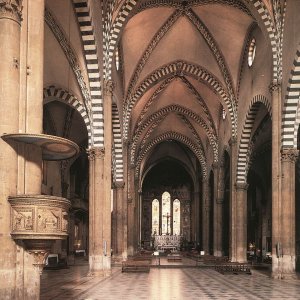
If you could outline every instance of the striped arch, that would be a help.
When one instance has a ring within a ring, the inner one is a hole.
[[[119,115],[117,106],[116,104],[112,104],[112,127],[113,135],[115,159],[115,169],[113,173],[114,174],[115,174],[114,178],[115,182],[122,182],[124,181],[123,170],[123,150],[122,143],[121,128]]]
[[[273,81],[276,82],[281,79],[281,59],[277,56],[278,49],[282,49],[282,41],[276,32],[273,20],[269,12],[264,3],[260,0],[247,0],[247,4],[252,6],[257,13],[265,27],[266,30],[269,36],[272,50],[273,62]],[[109,68],[110,69],[106,70],[108,78],[109,79],[111,75],[111,65],[113,54],[115,50],[122,31],[125,25],[128,21],[130,12],[133,10],[139,1],[131,0],[126,0],[123,5],[119,11],[118,15],[114,21],[110,34],[111,36],[110,44],[108,48],[108,53],[105,54],[109,57]],[[156,1],[155,5],[152,7],[166,6],[166,2],[168,3],[172,3],[172,1]],[[248,10],[246,6],[246,9],[241,9],[248,14]],[[207,3],[212,3],[212,1],[207,1]],[[217,0],[216,3],[221,1]]]
[[[256,116],[261,104],[265,105],[270,115],[271,115],[271,108],[269,100],[265,97],[261,95],[256,95],[250,103],[245,122],[243,128],[240,141],[238,154],[237,171],[237,180],[236,178],[237,183],[246,183],[247,179],[247,174],[249,161],[250,157],[249,156],[251,151],[250,146],[250,140],[254,123]]]
[[[140,97],[150,88],[161,80],[162,80],[169,76],[175,75],[179,73],[183,73],[185,75],[191,76],[201,82],[204,82],[208,87],[217,92],[220,97],[226,105],[228,109],[231,118],[232,132],[233,136],[236,136],[236,122],[237,118],[236,109],[236,104],[234,100],[230,99],[224,88],[220,82],[209,72],[205,69],[199,66],[182,61],[177,61],[164,66],[150,74],[140,85],[133,94],[131,98],[129,103],[125,103],[124,112],[124,125],[123,132],[124,138],[127,138],[128,134],[129,121],[131,112],[134,106]]]
[[[78,99],[67,91],[60,88],[57,88],[53,86],[48,86],[50,87],[44,88],[43,92],[44,104],[48,103],[52,101],[57,100],[62,102],[70,106],[76,110],[82,117],[87,129],[88,135],[88,147],[92,146],[91,145],[91,126],[89,118],[85,108],[78,100]]]
[[[191,110],[186,108],[179,105],[172,104],[162,108],[158,111],[147,118],[137,129],[133,134],[134,139],[133,140],[130,152],[131,162],[134,162],[136,155],[136,151],[137,145],[139,138],[145,129],[159,119],[163,117],[172,112],[179,113],[192,119],[203,127],[206,132],[208,136],[209,141],[213,148],[214,156],[217,160],[218,154],[218,148],[217,137],[213,133],[213,129],[209,127],[206,123],[200,116],[196,114]]]
[[[188,148],[192,150],[195,155],[198,159],[201,165],[204,179],[205,178],[207,178],[207,165],[206,160],[204,154],[201,149],[188,138],[185,136],[177,132],[171,131],[162,134],[151,141],[146,145],[141,153],[140,153],[136,162],[136,171],[135,176],[138,177],[141,164],[142,161],[147,154],[158,144],[166,140],[168,140],[172,139],[180,142],[186,145]]]
[[[290,78],[288,82],[287,93],[285,97],[284,109],[282,123],[282,148],[293,148],[297,149],[297,132],[299,124],[300,118],[299,108],[300,92],[300,43],[294,60]]]
[[[78,22],[82,40],[83,46],[83,52],[85,57],[89,81],[89,85],[91,97],[92,105],[93,133],[93,138],[91,142],[91,146],[104,147],[104,132],[103,109],[103,99],[101,89],[101,83],[99,63],[98,59],[96,42],[94,32],[93,24],[91,15],[87,0],[73,0],[74,7]]]
[[[108,57],[107,59],[108,61],[104,63],[106,67],[105,72],[105,77],[107,80],[111,79],[112,65],[113,55],[115,50],[117,46],[117,42],[119,38],[122,29],[124,25],[128,20],[128,17],[130,13],[138,1],[132,0],[125,0],[124,3],[119,11],[119,12],[113,23],[111,30],[109,25],[108,29],[111,31],[105,33],[106,35],[112,37],[110,38],[109,39],[109,45],[106,47],[107,53],[104,54]]]

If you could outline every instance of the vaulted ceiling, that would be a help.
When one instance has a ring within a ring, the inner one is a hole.
[[[132,164],[141,162],[146,156],[145,152],[154,153],[155,145],[167,139],[174,139],[194,150],[195,157],[202,158],[206,164],[218,160],[219,139],[224,137],[224,133],[219,132],[221,127],[232,133],[236,130],[236,114],[242,66],[246,59],[247,45],[249,45],[249,35],[256,25],[254,17],[243,3],[238,1],[160,1],[139,1],[136,6],[131,17],[125,26],[118,46],[120,58],[122,62],[123,106],[123,130],[125,137],[131,141],[130,154]],[[116,6],[115,17],[122,3]],[[205,164],[201,164],[203,170]]]

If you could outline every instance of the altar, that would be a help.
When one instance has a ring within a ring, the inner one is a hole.
[[[182,237],[178,235],[155,235],[154,238],[154,246],[156,250],[178,250],[180,249],[181,241]]]

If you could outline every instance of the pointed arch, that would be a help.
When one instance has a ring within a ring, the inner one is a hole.
[[[114,166],[115,164],[115,169],[113,174],[115,175],[114,178],[116,182],[122,182],[124,181],[124,177],[123,172],[124,172],[123,165],[123,149],[121,131],[121,127],[119,114],[118,110],[117,105],[113,103],[112,106],[112,126],[113,136],[114,148],[115,158],[114,156],[115,161]]]
[[[276,33],[274,22],[268,10],[262,0],[244,0],[242,3],[230,1],[229,4],[240,9],[248,14],[254,12],[264,26],[270,40],[272,50],[273,64],[273,81],[276,82],[281,79],[281,58],[277,56],[278,47],[282,47],[282,41],[281,36]],[[107,55],[110,62],[108,65],[111,66],[111,63],[116,46],[123,29],[131,16],[130,13],[133,12],[139,1],[131,0],[125,0],[121,8],[120,8],[117,16],[113,22],[112,28],[109,34],[112,36],[109,47],[107,47]],[[179,8],[172,4],[174,1],[168,0],[159,1],[153,0],[149,7],[172,6]],[[219,3],[228,5],[228,1],[220,0],[204,0],[203,4]],[[106,71],[109,78],[111,75],[111,67]],[[191,1],[190,6],[198,4],[198,1]],[[284,12],[285,14],[286,0],[285,2]],[[144,9],[145,4],[140,7]]]
[[[136,155],[136,151],[138,140],[141,135],[145,129],[159,119],[164,117],[171,112],[175,112],[181,114],[190,118],[203,127],[207,134],[210,142],[213,148],[214,156],[216,159],[218,156],[218,148],[217,137],[213,133],[213,131],[199,115],[195,113],[191,110],[176,104],[172,104],[162,108],[158,111],[150,116],[138,127],[136,132],[132,133],[134,138],[132,143],[131,148],[130,154],[132,163],[135,159]]]
[[[256,116],[261,104],[265,105],[271,117],[271,108],[269,100],[265,96],[257,95],[251,100],[243,128],[240,141],[238,153],[237,171],[237,175],[236,182],[239,183],[246,183],[247,177],[247,173],[249,162],[251,149],[250,151],[250,140],[254,123]]]
[[[92,134],[91,129],[91,124],[86,109],[79,101],[76,97],[67,91],[63,89],[55,87],[56,86],[50,86],[46,88],[44,88],[43,92],[44,104],[51,102],[56,100],[64,103],[70,106],[76,110],[82,117],[84,122],[85,123],[88,134],[88,145],[90,148],[91,144],[91,138]]]
[[[87,70],[89,81],[89,86],[91,97],[92,114],[93,130],[93,138],[91,142],[93,146],[104,147],[104,129],[103,106],[103,98],[101,88],[101,81],[99,63],[97,51],[96,40],[94,30],[93,22],[87,0],[73,0],[74,8],[77,18],[83,46],[83,53],[85,58]]]
[[[207,176],[207,165],[205,157],[200,148],[196,145],[188,138],[180,133],[172,131],[168,131],[168,132],[162,134],[151,141],[146,145],[141,153],[140,153],[136,162],[136,171],[135,176],[138,177],[140,167],[141,163],[146,155],[158,144],[166,140],[172,139],[180,142],[187,146],[195,155],[198,159],[200,163],[202,169],[203,177],[206,178]]]
[[[129,103],[125,103],[124,112],[124,121],[123,134],[124,138],[127,138],[128,134],[129,121],[131,112],[134,106],[137,102],[140,97],[151,87],[156,84],[160,81],[168,77],[176,75],[181,73],[185,75],[191,76],[201,82],[207,85],[211,89],[218,94],[223,103],[227,108],[229,112],[231,121],[232,131],[233,136],[236,136],[237,113],[236,112],[237,108],[234,99],[230,98],[227,93],[222,84],[208,71],[200,66],[183,61],[175,61],[156,70],[145,79],[139,86],[135,91],[132,96]]]
[[[283,115],[282,124],[282,148],[293,148],[297,149],[297,132],[300,120],[299,106],[300,94],[300,84],[299,80],[300,76],[300,44],[299,44],[294,60],[289,80],[286,94],[285,99]]]

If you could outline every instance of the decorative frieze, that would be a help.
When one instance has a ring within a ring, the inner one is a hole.
[[[88,158],[90,161],[94,161],[96,159],[104,159],[105,154],[105,150],[104,147],[94,147],[92,148],[91,148],[87,150]]]
[[[282,161],[291,162],[295,163],[297,161],[299,154],[299,150],[292,148],[285,148],[281,150],[281,159]]]
[[[19,23],[21,23],[22,19],[22,0],[0,0],[0,19],[7,18],[7,19],[11,19],[18,22]]]

